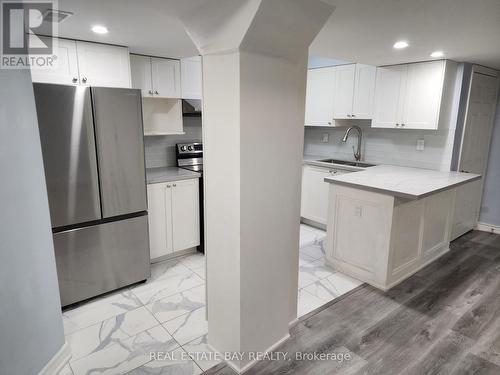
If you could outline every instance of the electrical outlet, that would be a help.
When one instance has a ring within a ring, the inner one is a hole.
[[[423,139],[418,139],[417,141],[416,150],[419,151],[424,151],[425,147],[425,140]]]
[[[330,142],[329,141],[329,133],[323,133],[322,136],[321,142],[326,143]]]

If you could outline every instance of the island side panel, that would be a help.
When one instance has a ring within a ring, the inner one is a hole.
[[[411,276],[419,270],[449,251],[449,247],[453,217],[454,201],[456,193],[455,188],[426,197],[420,200],[403,202],[397,202],[394,210],[393,225],[393,231],[391,235],[391,248],[389,261],[387,282],[383,289],[389,289]]]
[[[329,204],[327,228],[327,252],[326,256],[327,262],[337,270],[341,272],[359,279],[384,290],[387,280],[387,270],[389,253],[394,202],[393,196],[352,188],[331,183],[329,189]]]

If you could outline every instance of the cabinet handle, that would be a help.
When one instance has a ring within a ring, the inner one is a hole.
[[[82,77],[82,82],[85,83],[87,82],[87,77]]]
[[[172,185],[167,185],[167,188],[170,188],[171,186]]]
[[[159,95],[159,93],[156,89],[154,92],[154,94]]]
[[[403,127],[406,125],[403,123],[400,125]]]
[[[328,125],[331,125],[331,122],[328,122]]]
[[[347,117],[351,117],[351,115],[349,114],[347,114]]]
[[[176,184],[173,184],[173,187],[176,187]]]
[[[72,80],[73,83],[77,83],[78,82],[78,78],[77,77],[73,77]]]
[[[153,90],[150,89],[149,92],[149,94],[153,95]]]
[[[396,127],[399,127],[400,126],[399,123],[396,123]]]
[[[352,113],[351,117],[355,117],[354,113],[353,115]]]

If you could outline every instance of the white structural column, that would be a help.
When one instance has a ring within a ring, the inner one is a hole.
[[[308,46],[333,11],[332,7],[318,0],[210,0],[182,17],[186,30],[203,56],[203,124],[208,302],[209,344],[220,352],[253,352],[270,350],[288,338],[289,325],[296,318],[301,173],[305,94]],[[244,371],[254,363],[247,355],[241,360],[228,361],[237,371]]]

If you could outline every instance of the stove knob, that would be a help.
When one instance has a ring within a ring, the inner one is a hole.
[[[193,150],[193,146],[189,145],[191,146],[188,146],[188,150],[191,151]]]
[[[181,146],[181,151],[186,151],[186,146]]]

